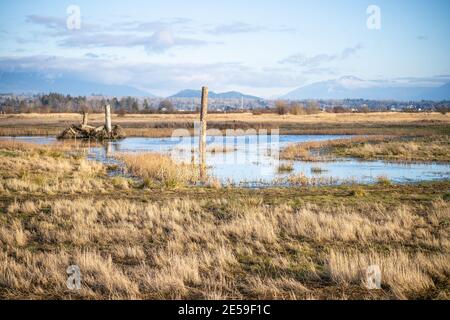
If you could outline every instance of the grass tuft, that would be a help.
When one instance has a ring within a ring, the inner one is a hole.
[[[289,163],[281,163],[278,167],[277,169],[278,173],[288,173],[294,171],[294,164],[291,162],[287,162]]]
[[[121,154],[117,156],[120,160],[124,162],[128,170],[134,175],[143,179],[144,183],[147,187],[162,187],[173,188],[190,185],[199,181],[199,171],[196,165],[189,164],[177,163],[168,156],[155,153],[148,153],[128,154]]]
[[[390,179],[386,176],[378,176],[376,179],[377,184],[384,186],[388,186],[392,185],[392,183]]]

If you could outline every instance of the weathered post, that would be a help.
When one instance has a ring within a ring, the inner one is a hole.
[[[108,134],[110,134],[112,130],[111,123],[111,110],[110,105],[106,105],[105,108],[105,128]]]
[[[200,135],[199,140],[200,162],[201,160],[200,167],[200,176],[202,179],[205,178],[206,168],[205,162],[206,144],[207,117],[208,99],[208,89],[205,85],[202,89],[201,105],[200,116]]]
[[[83,112],[83,119],[82,124],[83,126],[87,126],[88,124],[88,114],[87,112]]]

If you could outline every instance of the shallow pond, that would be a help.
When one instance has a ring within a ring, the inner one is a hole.
[[[450,178],[450,164],[434,163],[414,163],[408,164],[379,161],[361,161],[353,159],[341,159],[329,162],[309,162],[293,161],[293,171],[285,173],[278,173],[279,165],[290,161],[279,160],[279,152],[289,144],[310,141],[318,141],[345,138],[350,136],[328,135],[282,135],[278,136],[260,135],[258,136],[218,137],[208,137],[207,144],[206,163],[208,170],[208,174],[215,177],[222,182],[247,186],[258,186],[278,184],[285,184],[289,176],[303,176],[319,184],[350,182],[367,183],[373,183],[381,176],[397,183],[404,183],[448,179]],[[159,152],[168,154],[178,161],[198,163],[198,141],[197,137],[173,138],[127,138],[120,141],[109,142],[102,146],[94,144],[88,146],[88,158],[108,163],[115,161],[113,157],[115,152]],[[57,143],[56,139],[51,137],[2,137],[1,139],[11,139],[44,144]],[[85,142],[82,147],[87,147]]]

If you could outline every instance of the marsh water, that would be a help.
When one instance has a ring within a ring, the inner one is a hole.
[[[209,175],[214,177],[221,182],[244,186],[258,186],[282,184],[290,176],[300,175],[323,182],[319,184],[349,182],[368,183],[374,183],[380,176],[385,177],[396,183],[404,183],[450,179],[450,165],[441,163],[396,163],[381,161],[362,161],[355,159],[339,159],[327,162],[317,162],[289,161],[279,160],[279,152],[289,144],[311,141],[319,141],[346,138],[350,136],[330,135],[283,135],[277,136],[263,135],[230,137],[218,136],[208,137],[207,142],[206,164]],[[114,154],[118,152],[157,152],[167,154],[178,161],[198,163],[198,137],[170,138],[153,138],[135,137],[107,143],[102,145],[86,143],[80,143],[80,147],[86,148],[88,159],[109,163],[115,162]],[[4,137],[0,139],[17,140],[42,144],[59,143],[54,137]],[[279,166],[284,163],[292,163],[294,171],[279,173]]]

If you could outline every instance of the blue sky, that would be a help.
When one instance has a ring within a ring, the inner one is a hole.
[[[205,84],[215,91],[237,90],[266,97],[280,95],[305,84],[351,75],[367,80],[375,80],[393,85],[438,85],[450,80],[450,18],[450,1],[444,0],[421,1],[417,0],[365,0],[273,1],[269,0],[225,1],[74,1],[22,1],[7,1],[0,3],[0,71],[17,72],[38,72],[52,78],[67,76],[86,79],[101,83],[129,85],[159,95],[168,95],[182,89],[197,88]],[[368,5],[377,5],[381,10],[381,30],[369,30],[365,24],[369,16],[366,11]],[[66,27],[68,5],[77,5],[81,12],[81,30],[71,30]]]

